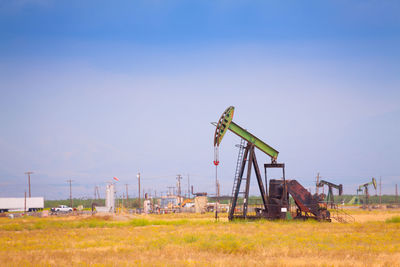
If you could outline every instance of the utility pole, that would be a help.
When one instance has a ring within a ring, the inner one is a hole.
[[[381,192],[382,186],[381,182],[381,178],[380,176],[379,185],[379,193],[380,191],[379,198],[379,202],[381,206],[382,203],[382,196]]]
[[[398,188],[396,183],[395,188],[395,197],[396,195],[395,199],[397,205],[399,203],[398,198]]]
[[[128,207],[129,198],[128,195],[128,184],[125,184],[126,188],[126,207]]]
[[[70,190],[70,207],[72,208],[73,207],[72,194],[72,181],[74,181],[70,179],[66,181],[69,182]]]
[[[171,191],[171,189],[174,189],[174,187],[170,186],[168,187],[166,188],[168,188],[168,192],[167,196],[170,195],[172,195]],[[174,190],[172,190],[173,193]]]
[[[28,175],[28,180],[29,194],[29,198],[31,198],[31,186],[30,179],[30,175],[34,173],[35,172],[29,171],[24,173]]]
[[[140,173],[139,171],[137,175],[138,181],[138,192],[139,198],[138,196],[139,202],[139,213],[140,211],[141,205],[140,190]]]
[[[316,182],[316,193],[318,196],[319,192],[319,186],[318,188],[320,177],[321,179],[319,172],[317,173]]]
[[[177,192],[178,190],[177,194],[180,199],[181,197],[181,182],[182,176],[179,174],[178,173],[176,180],[177,178]]]
[[[99,186],[95,186],[94,191],[94,200],[100,199],[99,188]]]
[[[191,197],[190,192],[190,182],[189,173],[188,176],[188,198],[190,198]]]
[[[98,199],[102,198],[100,196],[99,190],[99,186],[96,186],[97,198]]]

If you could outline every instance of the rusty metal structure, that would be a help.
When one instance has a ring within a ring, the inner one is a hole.
[[[191,194],[197,197],[198,196],[207,196],[207,192],[200,192],[194,193],[193,184],[191,187]]]
[[[325,205],[320,205],[321,200],[318,194],[314,196],[295,180],[285,180],[285,163],[277,163],[277,159],[279,152],[249,132],[232,121],[234,112],[234,107],[230,105],[223,113],[218,122],[213,124],[216,128],[214,136],[214,143],[215,153],[214,164],[218,165],[219,161],[218,156],[218,149],[223,137],[228,130],[236,134],[241,138],[232,193],[230,208],[228,216],[229,220],[240,219],[256,219],[260,218],[271,219],[307,219],[311,218],[321,221],[330,221],[330,214]],[[250,201],[249,194],[252,169],[253,167],[262,201],[257,207],[250,207]],[[265,188],[255,153],[256,147],[271,158],[271,163],[264,164],[265,180]],[[267,188],[268,180],[268,169],[282,169],[282,180],[277,180],[273,179],[269,180],[269,193]],[[292,214],[290,208],[290,195],[293,199],[296,206],[296,211]],[[244,182],[244,190],[241,189]]]
[[[268,209],[264,213],[262,217],[270,219],[302,219],[300,220],[314,219],[318,221],[326,221],[331,222],[330,213],[325,205],[321,205],[322,200],[320,195],[313,195],[307,190],[296,180],[277,180],[271,179],[270,181]],[[294,202],[296,210],[294,214],[290,213],[289,196],[291,196]],[[284,189],[286,184],[286,190]]]

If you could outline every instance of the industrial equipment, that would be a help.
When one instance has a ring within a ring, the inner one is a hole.
[[[325,185],[329,186],[328,187],[328,193],[324,201],[327,205],[330,204],[331,208],[334,208],[334,199],[333,188],[337,189],[339,193],[339,196],[341,196],[343,191],[343,187],[342,184],[337,185],[327,181],[323,180],[322,180],[315,186],[319,187],[323,187]]]
[[[286,180],[285,175],[285,167],[284,163],[277,163],[278,151],[232,121],[234,112],[234,107],[230,105],[223,113],[218,122],[214,124],[216,128],[214,136],[214,146],[215,150],[214,161],[215,166],[219,164],[218,152],[219,146],[226,132],[230,130],[241,138],[234,182],[232,192],[231,204],[228,216],[229,220],[238,219],[251,219],[256,218],[279,219],[287,219],[291,218],[289,206],[289,193],[293,198],[297,206],[297,212],[295,217],[299,219],[314,218],[320,221],[330,221],[330,215],[326,208],[319,206],[319,196],[313,196],[302,186],[295,180]],[[249,211],[249,195],[251,172],[253,166],[262,200],[261,208],[255,208]],[[264,187],[260,171],[255,152],[256,147],[271,158],[271,163],[264,164],[265,178],[266,187]],[[278,168],[282,170],[282,180],[270,180],[269,193],[267,186],[267,168]],[[242,181],[246,182],[244,191],[240,191]],[[243,199],[243,203],[239,206],[238,199]],[[247,163],[247,168],[246,177],[243,176]],[[243,197],[239,198],[240,193]]]
[[[373,186],[376,191],[377,187],[376,179],[372,178],[372,181],[359,186],[358,190],[357,191],[357,192],[361,191],[360,192],[364,191],[364,194],[365,200],[363,204],[363,208],[366,209],[366,208],[370,209],[369,202],[369,191],[368,189],[369,185],[373,185]]]
[[[179,206],[182,208],[186,206],[185,205],[189,203],[193,203],[193,200],[189,198],[187,199],[185,199],[182,203],[181,202]]]
[[[202,192],[194,193],[193,186],[191,186],[191,194],[195,196],[207,196],[207,192]]]
[[[97,212],[101,212],[114,213],[116,209],[115,200],[116,191],[115,190],[115,185],[113,182],[109,182],[109,183],[106,187],[106,193],[105,206],[96,206],[95,208]]]

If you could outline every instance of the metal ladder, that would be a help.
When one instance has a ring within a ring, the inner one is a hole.
[[[244,154],[245,146],[246,141],[245,140],[241,138],[239,146],[238,144],[239,149],[237,161],[235,175],[232,191],[231,198],[231,206],[233,202],[233,200],[238,182],[243,159]],[[242,181],[247,179],[243,177],[242,180]],[[243,192],[239,192],[239,194],[241,193],[245,193]],[[240,191],[240,187],[238,190]]]

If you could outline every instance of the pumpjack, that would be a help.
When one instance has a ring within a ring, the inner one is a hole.
[[[362,189],[357,188],[356,192],[356,196],[352,196],[354,197],[348,202],[348,204],[353,205],[357,205],[361,203],[359,195],[359,193],[363,191]]]
[[[366,183],[362,185],[360,185],[357,191],[357,192],[361,192],[364,191],[364,194],[365,200],[363,204],[363,208],[366,209],[366,208],[370,209],[369,204],[369,191],[368,189],[369,185],[373,185],[373,186],[376,191],[377,187],[376,179],[372,177],[372,181],[368,183]]]
[[[343,191],[343,187],[342,184],[337,185],[327,181],[323,180],[322,180],[315,186],[319,187],[323,187],[325,185],[329,186],[328,187],[328,193],[324,201],[326,204],[326,205],[330,204],[331,208],[334,208],[335,203],[334,199],[333,188],[337,189],[339,193],[339,196],[341,196]]]
[[[277,159],[279,152],[249,132],[232,121],[234,113],[234,107],[230,105],[223,113],[217,123],[212,123],[216,127],[214,137],[214,164],[218,165],[219,162],[218,153],[219,146],[224,136],[228,130],[239,136],[241,140],[237,162],[236,169],[228,218],[229,220],[240,219],[256,219],[260,218],[271,219],[304,219],[313,218],[319,221],[331,221],[329,211],[324,207],[319,204],[321,200],[319,196],[313,196],[299,183],[295,180],[287,180],[285,177],[285,163],[277,163]],[[261,196],[262,204],[259,208],[249,208],[249,201],[250,180],[253,166]],[[265,188],[262,178],[257,160],[255,150],[256,148],[267,155],[271,158],[271,163],[264,164],[265,180]],[[268,181],[267,170],[273,168],[277,168],[282,170],[282,179],[278,180],[272,178],[269,182],[269,193],[267,185]],[[291,195],[297,207],[296,215],[293,217],[289,208],[289,195]],[[245,186],[244,191],[241,191],[242,182],[245,182]],[[244,176],[246,165],[247,169],[246,176]],[[244,201],[239,205],[239,199]]]

